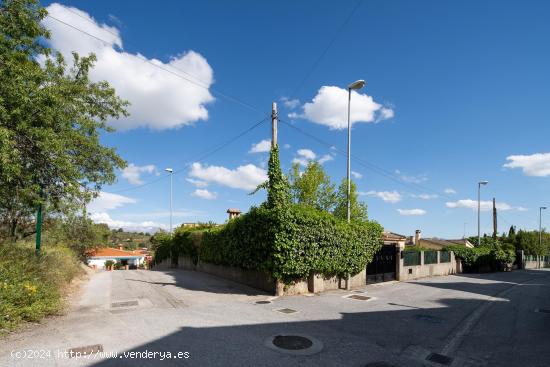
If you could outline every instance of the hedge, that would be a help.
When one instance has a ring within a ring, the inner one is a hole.
[[[464,266],[464,270],[469,271],[482,271],[491,270],[493,271],[500,270],[504,264],[509,264],[515,262],[515,254],[513,249],[501,244],[499,242],[480,246],[471,248],[459,245],[448,246],[448,250],[454,252],[456,257],[460,258]]]
[[[313,273],[323,274],[324,276],[355,274],[364,269],[382,245],[381,238],[383,229],[377,222],[353,222],[349,224],[336,218],[329,213],[297,205],[291,205],[283,210],[268,209],[264,207],[252,208],[250,212],[228,222],[225,226],[201,231],[201,244],[195,247],[197,256],[203,262],[266,271],[274,277],[288,283]],[[184,250],[190,254],[194,250]]]

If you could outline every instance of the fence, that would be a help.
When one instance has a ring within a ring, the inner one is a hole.
[[[398,274],[398,280],[402,281],[434,276],[455,274],[462,272],[461,262],[456,260],[453,251],[444,251],[428,250],[424,251],[412,250],[403,250],[399,259]]]
[[[424,264],[434,264],[438,263],[438,256],[437,251],[424,251]]]
[[[421,263],[421,252],[417,251],[403,251],[402,254],[404,265],[405,266],[413,266],[420,265]]]
[[[447,263],[451,262],[451,255],[449,251],[441,251],[440,254],[440,263]]]

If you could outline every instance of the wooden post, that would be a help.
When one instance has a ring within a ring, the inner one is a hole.
[[[272,105],[272,148],[276,147],[278,143],[277,142],[277,122],[278,118],[277,111],[277,106],[276,102],[273,102]]]
[[[493,199],[493,239],[495,239],[496,241],[497,235],[497,215],[496,202],[494,197]]]

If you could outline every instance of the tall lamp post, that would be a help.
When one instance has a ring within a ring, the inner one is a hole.
[[[171,168],[167,168],[164,170],[170,174],[170,228],[170,237],[172,237],[172,199],[173,183],[173,179],[172,181],[173,175],[173,169]],[[173,259],[172,252],[172,248],[170,245],[170,263],[172,267]]]
[[[165,171],[168,172],[169,172],[170,176],[170,236],[172,236],[172,198],[173,180],[172,181],[173,173],[173,169],[171,168],[166,168]]]
[[[351,202],[350,204],[351,196],[351,177],[350,179],[351,171],[350,160],[351,138],[351,123],[350,119],[351,101],[351,90],[358,90],[364,87],[366,83],[364,80],[358,80],[348,85],[348,138],[347,161],[347,221],[349,224],[351,217]]]
[[[478,184],[478,224],[478,245],[479,247],[481,243],[480,236],[480,194],[481,186],[483,185],[487,185],[488,183],[488,181],[484,181],[486,180],[482,181],[479,181]]]
[[[547,207],[541,206],[539,209],[539,248],[542,248],[542,210],[543,210],[547,209]]]

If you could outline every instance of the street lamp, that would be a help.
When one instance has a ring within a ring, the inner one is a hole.
[[[539,209],[539,248],[542,248],[542,210],[543,210],[547,209],[547,207],[541,206]]]
[[[172,235],[172,194],[173,184],[172,180],[173,174],[173,169],[171,168],[166,168],[165,171],[170,173],[170,235]]]
[[[482,185],[487,185],[488,183],[488,181],[484,181],[479,181],[478,184],[478,225],[478,245],[479,247],[481,243],[480,236],[480,190]]]
[[[350,120],[351,98],[351,90],[358,90],[364,87],[366,83],[364,80],[358,80],[348,85],[347,90],[348,88],[348,138],[347,161],[347,222],[350,223],[351,213],[351,205],[350,201],[351,195],[351,180],[350,176],[351,172],[350,161],[351,137],[351,124]]]

